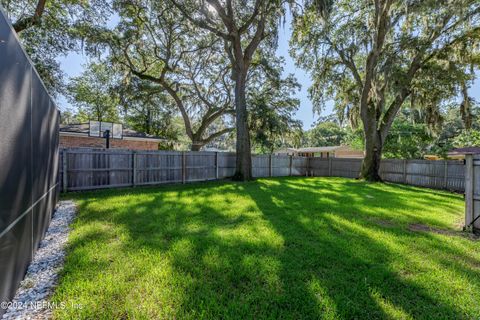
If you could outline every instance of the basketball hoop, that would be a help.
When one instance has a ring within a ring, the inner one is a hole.
[[[94,137],[105,137],[105,134],[108,130],[110,138],[117,139],[123,139],[123,125],[118,123],[107,122],[90,120],[89,123],[89,136]]]

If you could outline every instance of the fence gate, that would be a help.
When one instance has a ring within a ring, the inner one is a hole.
[[[465,182],[465,225],[466,229],[480,230],[480,155],[466,155],[465,163],[466,167]]]

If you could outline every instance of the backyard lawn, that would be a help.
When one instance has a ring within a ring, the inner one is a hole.
[[[66,303],[67,308],[54,311],[57,318],[205,319],[216,318],[260,319],[377,318],[480,318],[480,242],[460,232],[463,216],[463,196],[455,194],[394,184],[372,184],[349,179],[288,177],[290,178],[262,179],[248,183],[217,182],[149,188],[110,190],[66,195],[75,200],[80,209],[70,236],[66,264],[53,301]]]

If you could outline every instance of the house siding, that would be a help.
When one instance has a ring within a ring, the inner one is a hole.
[[[364,152],[362,151],[348,149],[342,150],[341,149],[335,151],[335,157],[338,158],[363,158],[364,156]]]
[[[105,148],[106,141],[105,138],[101,138],[84,136],[67,136],[60,134],[60,144],[59,142],[61,148],[75,148],[79,147],[94,148]],[[141,141],[118,139],[110,139],[110,149],[119,149],[142,150],[158,150],[158,142],[154,141]]]

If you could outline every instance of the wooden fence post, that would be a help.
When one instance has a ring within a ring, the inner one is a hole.
[[[137,183],[137,160],[136,153],[133,149],[132,151],[132,183],[133,187],[135,187]]]
[[[215,152],[215,179],[218,180],[219,178],[219,169],[218,162],[219,164],[218,160],[219,156],[218,152]]]
[[[305,170],[306,168],[306,177],[310,176],[309,175],[310,165],[310,157],[307,157],[307,164]]]
[[[473,219],[473,209],[474,177],[473,154],[466,154],[465,157],[465,229],[472,223]]]
[[[63,177],[62,175],[63,183],[63,192],[67,192],[68,188],[68,174],[67,149],[63,149],[62,152],[62,165]]]
[[[328,160],[328,176],[331,177],[332,175],[332,157],[329,157]]]
[[[292,155],[289,155],[289,176],[292,176]]]
[[[406,184],[407,184],[407,161],[405,158],[403,161],[403,183]]]
[[[447,189],[448,187],[448,160],[444,160],[444,189]]]
[[[273,172],[272,167],[272,154],[270,154],[269,157],[269,176],[272,177],[272,170]]]
[[[184,150],[182,153],[182,183],[185,184],[186,180],[186,154]]]

